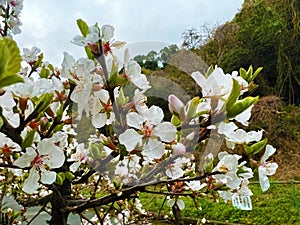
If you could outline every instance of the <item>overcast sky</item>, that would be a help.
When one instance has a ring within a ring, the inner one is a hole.
[[[221,24],[232,19],[241,8],[243,0],[41,0],[25,0],[21,18],[23,23],[21,35],[14,36],[18,43],[20,48],[36,46],[40,48],[45,55],[45,59],[57,66],[60,66],[63,56],[63,52],[67,52],[71,54],[76,58],[84,56],[83,49],[71,43],[72,38],[79,33],[76,23],[76,19],[80,18],[84,20],[90,25],[98,22],[100,26],[107,24],[115,26],[115,39],[125,41],[129,44],[134,45],[138,42],[143,43],[153,43],[150,45],[160,44],[164,45],[173,44],[182,44],[181,34],[187,29],[192,28],[198,29],[205,24],[212,25]],[[139,49],[146,48],[144,44],[140,44]]]

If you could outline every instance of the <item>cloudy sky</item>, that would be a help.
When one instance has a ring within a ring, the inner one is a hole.
[[[75,24],[78,18],[85,20],[90,26],[97,22],[100,25],[109,24],[115,26],[115,39],[125,41],[129,44],[139,46],[140,51],[148,51],[145,43],[151,43],[150,46],[160,45],[178,44],[182,43],[181,35],[186,29],[193,28],[198,29],[205,24],[212,25],[221,24],[233,18],[236,13],[240,10],[243,0],[138,0],[42,0],[25,0],[21,18],[23,24],[21,34],[16,36],[15,39],[18,43],[20,48],[36,46],[40,48],[45,54],[45,59],[57,66],[60,66],[63,56],[63,52],[67,52],[71,54],[76,58],[84,56],[83,49],[71,43],[72,38],[80,32]]]

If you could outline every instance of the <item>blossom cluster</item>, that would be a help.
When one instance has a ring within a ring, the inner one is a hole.
[[[3,21],[0,21],[0,32],[1,36],[9,36],[19,34],[21,33],[20,25],[21,27],[22,23],[20,20],[20,14],[23,7],[23,0],[1,0],[0,3],[0,14],[5,16]]]
[[[251,115],[251,110],[258,97],[244,96],[256,75],[251,68],[246,72],[227,74],[218,66],[211,67],[206,74],[196,71],[190,75],[201,88],[201,95],[184,102],[172,93],[168,98],[168,106],[172,116],[171,121],[164,121],[165,112],[157,105],[148,105],[146,95],[151,85],[138,63],[132,59],[124,42],[114,40],[114,28],[108,24],[99,28],[97,24],[89,27],[84,21],[77,20],[82,35],[75,36],[72,43],[85,48],[88,57],[76,59],[66,51],[60,68],[56,68],[47,62],[43,62],[43,55],[37,47],[23,50],[23,60],[26,65],[17,73],[23,80],[6,86],[0,92],[0,144],[1,162],[18,183],[14,192],[18,200],[25,196],[44,197],[64,188],[73,193],[61,200],[82,197],[87,198],[81,189],[94,185],[94,193],[92,197],[115,194],[119,197],[132,188],[143,191],[145,186],[154,186],[166,183],[167,192],[177,193],[168,197],[167,205],[182,210],[185,205],[179,193],[192,192],[199,196],[209,193],[217,193],[226,202],[231,202],[234,206],[244,210],[252,210],[251,197],[253,192],[248,188],[249,180],[254,177],[254,169],[258,168],[259,181],[263,192],[271,186],[267,177],[274,174],[278,166],[275,162],[268,161],[269,157],[275,153],[275,148],[268,144],[262,130],[256,131],[245,130]],[[119,203],[123,209],[102,213],[108,224],[118,224],[110,221],[128,221],[135,217],[134,212],[145,215],[137,198],[130,204],[130,195]],[[221,146],[210,148],[210,142],[214,142],[213,135],[226,144],[226,150],[219,151]],[[15,13],[19,12],[21,1],[9,1]],[[123,58],[118,58],[115,53],[115,49],[124,49]],[[197,149],[204,153],[200,157],[194,154]],[[69,212],[77,212],[78,208],[72,210],[68,208]],[[100,216],[92,219],[99,220]]]

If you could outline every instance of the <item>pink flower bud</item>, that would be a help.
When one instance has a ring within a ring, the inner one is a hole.
[[[185,106],[181,100],[174,95],[172,94],[168,96],[169,105],[169,109],[171,113],[178,115],[181,121],[185,121],[186,119],[184,108]]]
[[[186,152],[186,148],[185,145],[179,142],[180,143],[177,143],[173,145],[172,146],[173,154],[174,156],[179,155],[181,155],[185,153]]]
[[[173,95],[169,95],[168,99],[169,103],[169,108],[171,113],[175,113],[180,114],[183,109],[184,109],[184,105],[179,98],[178,99],[175,95],[171,94]]]

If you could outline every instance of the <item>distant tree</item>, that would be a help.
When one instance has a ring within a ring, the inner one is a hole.
[[[160,50],[159,54],[160,56],[160,62],[163,68],[167,65],[172,56],[173,55],[179,51],[179,49],[177,45],[176,44],[172,44],[174,45],[171,45]]]
[[[207,24],[205,24],[201,26],[199,30],[198,30],[194,28],[188,29],[182,33],[182,38],[183,40],[182,47],[188,50],[193,50],[199,48],[205,44],[206,44],[208,40],[210,40],[214,31],[216,26],[212,26]]]
[[[158,52],[154,51],[155,50],[150,51],[147,55],[138,55],[134,57],[134,61],[135,59],[140,65],[141,66],[146,69],[153,70],[153,71],[157,69],[164,68],[168,63],[172,55],[179,51],[179,49],[177,45],[174,44],[166,47],[165,47]]]

